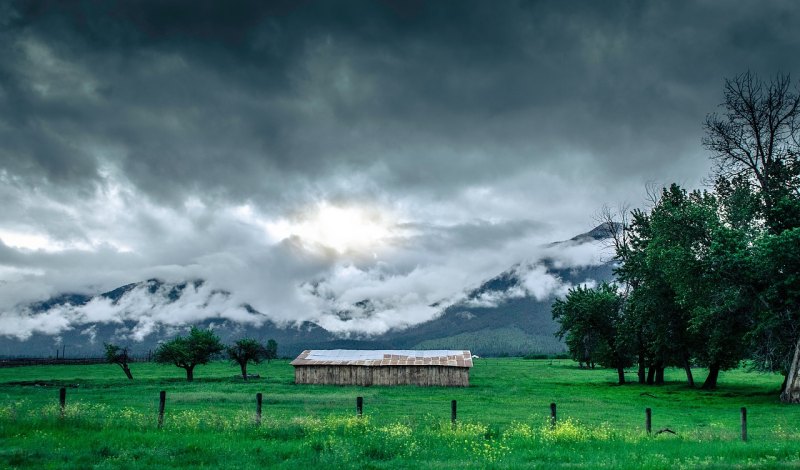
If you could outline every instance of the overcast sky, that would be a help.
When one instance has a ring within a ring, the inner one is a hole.
[[[335,330],[377,330],[430,318],[432,302],[452,297],[520,261],[541,257],[540,245],[590,230],[602,205],[644,205],[646,184],[699,187],[711,168],[701,141],[704,116],[719,109],[724,79],[749,70],[766,77],[783,72],[800,78],[800,8],[795,1],[475,1],[323,2],[73,2],[0,2],[0,325],[22,324],[25,304],[65,291],[95,293],[154,277],[170,281],[205,278],[209,287],[233,291],[232,310],[245,301],[277,320],[314,320]],[[376,303],[372,318],[344,324],[333,313],[368,297]],[[35,324],[61,325],[50,317]]]

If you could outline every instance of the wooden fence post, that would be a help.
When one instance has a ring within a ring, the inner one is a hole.
[[[158,427],[160,430],[163,426],[164,417],[165,403],[166,395],[166,391],[160,391],[159,399],[158,422]]]
[[[457,401],[452,399],[451,404],[451,423],[454,427],[455,426],[457,418]]]
[[[256,394],[256,425],[259,426],[261,425],[262,411],[262,400],[263,396],[260,392]]]
[[[740,409],[741,415],[741,437],[742,441],[747,441],[747,410],[744,406]]]
[[[645,413],[646,417],[645,424],[647,434],[650,435],[652,430],[652,412],[651,408],[646,408]]]
[[[61,418],[65,418],[66,396],[66,388],[62,387],[59,391],[60,416]]]
[[[551,428],[555,428],[556,424],[557,417],[556,410],[556,403],[551,403],[550,406],[550,422]]]
[[[356,406],[357,416],[360,417],[363,415],[363,397],[359,396],[358,396],[356,400]]]

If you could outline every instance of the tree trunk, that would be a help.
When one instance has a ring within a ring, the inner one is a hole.
[[[192,382],[193,380],[193,370],[194,366],[190,366],[192,367],[186,367],[187,380],[188,382]]]
[[[711,390],[716,389],[718,377],[719,376],[720,368],[719,364],[711,364],[709,368],[709,373],[704,383],[701,388],[704,390]]]
[[[646,370],[644,353],[640,351],[638,359],[638,384],[644,384],[646,380]]]
[[[800,339],[798,339],[790,368],[785,380],[783,390],[780,396],[781,401],[785,403],[800,403]]]
[[[130,370],[127,364],[119,362],[115,362],[116,364],[120,366],[123,371],[126,375],[128,379],[133,380],[133,378]]]
[[[242,374],[243,380],[248,380],[247,373],[247,364],[245,361],[244,363],[240,363],[240,366]]]
[[[660,365],[656,368],[656,372],[655,383],[657,385],[663,385],[664,383],[664,377],[665,367],[661,365]]]
[[[619,385],[623,385],[627,382],[625,382],[624,368],[620,365],[617,366],[618,378],[618,383]]]
[[[695,386],[690,361],[688,355],[684,355],[684,368],[686,373],[688,385],[692,388],[696,387]]]
[[[653,385],[654,383],[655,372],[656,366],[654,365],[650,365],[647,376],[647,384],[649,385]]]

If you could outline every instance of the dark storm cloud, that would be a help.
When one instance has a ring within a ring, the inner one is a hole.
[[[798,73],[800,8],[793,1],[547,2],[418,1],[298,2],[62,2],[0,2],[0,248],[0,293],[6,306],[68,290],[95,292],[155,276],[177,280],[196,278],[234,292],[231,302],[248,302],[277,320],[310,319],[343,332],[351,327],[328,315],[369,297],[383,309],[356,328],[376,331],[435,314],[427,305],[459,294],[520,260],[537,256],[540,244],[567,238],[592,228],[592,217],[603,204],[642,203],[646,182],[698,185],[710,167],[700,142],[705,114],[717,110],[723,79],[750,70],[767,77],[779,72]],[[270,227],[308,221],[321,203],[383,213],[384,246],[352,254],[294,234],[271,240]],[[549,256],[568,265],[595,263],[596,248],[582,246]],[[535,270],[528,291],[545,296],[564,286]],[[331,294],[322,301],[309,291],[313,285]]]
[[[492,223],[484,221],[471,222],[452,226],[439,226],[431,224],[411,223],[402,225],[402,228],[417,232],[419,235],[406,237],[405,243],[418,248],[423,248],[432,252],[440,252],[455,248],[468,250],[485,249],[502,249],[509,242],[534,235],[542,236],[550,226],[542,222],[529,220],[517,220],[499,223]]]
[[[793,71],[796,64],[787,61],[799,45],[793,26],[800,15],[790,2],[743,2],[734,6],[697,2],[571,2],[565,5],[546,2],[343,2],[262,2],[227,4],[215,2],[19,2],[3,33],[3,167],[14,174],[77,186],[95,179],[105,159],[113,160],[137,186],[156,198],[180,199],[194,193],[239,199],[261,196],[271,202],[297,185],[337,194],[325,181],[361,171],[390,189],[449,194],[465,184],[496,183],[524,166],[543,165],[543,171],[557,172],[560,158],[564,166],[589,165],[601,181],[650,178],[666,171],[682,177],[705,164],[685,161],[677,172],[668,160],[696,152],[702,118],[717,101],[722,78],[750,68],[762,72]],[[374,188],[361,187],[348,190],[374,192]]]

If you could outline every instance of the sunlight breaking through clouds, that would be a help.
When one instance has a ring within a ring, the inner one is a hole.
[[[357,207],[340,207],[323,202],[312,209],[292,219],[282,219],[265,223],[266,230],[273,239],[281,240],[296,236],[305,241],[333,248],[339,253],[353,252],[358,253],[371,253],[386,246],[396,231],[385,215],[375,209],[369,210]]]

